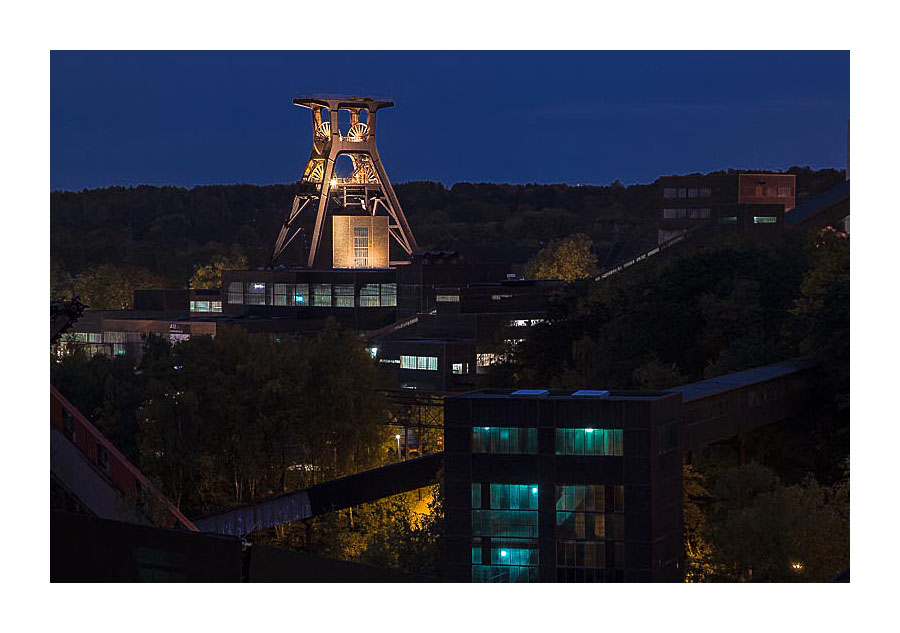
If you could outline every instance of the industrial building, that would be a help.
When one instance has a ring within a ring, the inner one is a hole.
[[[742,173],[738,174],[675,176],[660,177],[656,183],[658,190],[658,243],[662,244],[695,227],[707,225],[715,228],[720,232],[734,232],[751,239],[772,239],[784,230],[785,215],[796,205],[796,176],[788,174],[765,174]]]

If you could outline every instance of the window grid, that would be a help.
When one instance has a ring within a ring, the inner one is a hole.
[[[355,292],[353,284],[334,284],[334,306],[339,308],[346,307],[355,307]]]
[[[623,429],[565,428],[557,428],[556,433],[556,455],[618,456],[623,456]]]
[[[313,305],[316,307],[331,307],[332,301],[331,284],[313,284]]]
[[[354,256],[354,267],[368,267],[369,241],[369,227],[353,227],[353,234]]]
[[[537,428],[499,427],[473,427],[471,432],[472,438],[471,448],[473,453],[516,454],[537,454]]]
[[[393,307],[397,305],[397,283],[383,283],[381,286],[381,307]]]
[[[360,289],[360,294],[359,303],[360,307],[380,307],[380,301],[379,284],[363,284]]]

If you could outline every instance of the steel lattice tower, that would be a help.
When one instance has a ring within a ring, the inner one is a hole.
[[[315,203],[318,208],[306,265],[312,269],[320,245],[330,201],[340,204],[343,209],[356,212],[365,211],[375,217],[380,212],[388,216],[388,228],[390,235],[408,255],[417,249],[417,244],[380,159],[376,145],[376,123],[378,110],[395,105],[391,101],[379,101],[371,98],[349,97],[345,98],[294,98],[293,104],[312,110],[313,148],[300,182],[301,188],[281,229],[269,263],[273,263],[302,230],[298,220],[305,209]],[[335,166],[340,155],[347,155],[351,159],[353,171],[349,177],[336,177]],[[350,113],[349,129],[342,131],[339,125],[339,113],[342,109]],[[361,112],[365,112],[365,121],[361,121]]]

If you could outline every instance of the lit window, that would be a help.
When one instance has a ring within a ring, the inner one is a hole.
[[[197,311],[195,309],[195,301],[191,300],[193,301],[190,301],[190,305],[189,308],[191,312]]]
[[[703,198],[707,198],[711,197],[711,189],[709,188],[700,188],[699,191],[699,197]]]
[[[563,455],[623,456],[623,429],[569,428],[557,428],[556,433],[556,455]]]
[[[451,303],[459,303],[460,299],[459,295],[436,295],[436,302]]]
[[[400,364],[402,369],[431,370],[437,370],[437,357],[429,357],[409,355],[401,355]]]
[[[736,224],[737,222],[737,216],[723,216],[719,218],[719,223],[724,224]]]
[[[334,306],[339,308],[346,307],[354,307],[355,305],[354,284],[334,284]]]
[[[397,283],[383,283],[381,286],[381,307],[393,307],[397,305]]]
[[[664,188],[664,195],[663,197],[667,199],[673,199],[677,197],[677,189],[675,188]]]
[[[330,307],[332,303],[331,284],[313,284],[313,305],[317,307]]]
[[[368,267],[369,241],[369,227],[360,227],[358,226],[353,228],[354,263],[354,267]]]
[[[288,306],[294,304],[293,300],[294,288],[294,284],[288,284],[276,283],[274,286],[274,305],[279,306]]]
[[[467,372],[462,368],[464,367],[463,363],[453,363],[452,366],[452,373],[455,374],[463,374]]]
[[[777,222],[777,217],[773,216],[754,216],[753,220],[754,224],[771,224]]]
[[[527,428],[509,427],[483,427],[479,426],[472,428],[471,434],[472,438],[471,444],[473,453],[516,454],[537,454],[537,429],[532,427]]]
[[[243,304],[243,284],[240,282],[230,282],[228,290],[228,297],[227,299],[229,304]]]
[[[309,305],[309,285],[305,283],[303,284],[297,284],[294,286],[293,297],[293,305],[298,306],[302,306],[304,307]]]
[[[380,303],[379,284],[363,284],[360,289],[360,299],[359,303],[360,307],[379,307]]]
[[[221,313],[222,311],[222,302],[220,301],[212,301],[211,304],[211,311],[215,313]]]
[[[245,303],[248,305],[265,305],[266,283],[251,282],[246,284],[244,289],[245,295]]]

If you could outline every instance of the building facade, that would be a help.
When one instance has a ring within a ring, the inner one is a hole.
[[[695,227],[708,226],[724,232],[736,232],[748,238],[769,239],[783,231],[785,214],[796,205],[796,176],[789,174],[721,174],[713,175],[669,176],[658,179],[658,243],[661,244],[678,236]]]
[[[448,397],[445,401],[445,458],[446,574],[451,580],[478,582],[625,582],[681,580],[682,467],[680,445],[680,395],[666,392],[575,392],[488,390]]]

